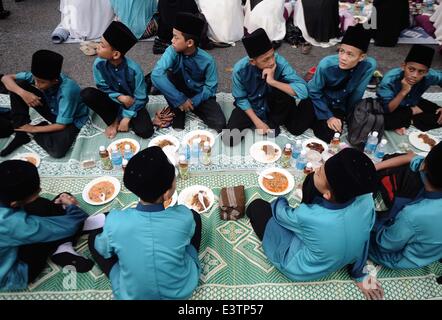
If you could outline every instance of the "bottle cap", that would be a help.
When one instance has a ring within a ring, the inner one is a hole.
[[[180,163],[181,162],[186,160],[186,156],[184,155],[180,155],[179,158]]]
[[[131,148],[129,144],[125,144],[124,148],[126,152],[127,151],[131,151]]]
[[[102,152],[106,150],[105,147],[106,146],[100,146],[99,149],[100,152]]]
[[[339,138],[340,137],[340,133],[336,132],[334,135],[334,138]]]
[[[310,170],[313,166],[311,162],[309,162],[306,164],[306,168],[310,168]]]
[[[123,159],[122,161],[122,165],[124,166],[128,164],[128,160],[127,159]]]
[[[285,146],[286,149],[291,149],[291,144],[287,143]]]
[[[385,145],[389,142],[385,139],[382,139],[381,142],[384,146]]]
[[[374,137],[378,137],[378,132],[377,131],[373,131],[372,136]]]

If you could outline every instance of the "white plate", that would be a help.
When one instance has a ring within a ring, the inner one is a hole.
[[[353,17],[356,22],[356,19],[360,20],[357,23],[363,24],[367,22],[368,20],[368,18],[364,16],[357,15],[353,16]]]
[[[315,138],[311,138],[306,140],[305,140],[302,145],[303,149],[309,150],[311,149],[307,147],[308,144],[314,142],[322,145],[324,149],[323,153],[328,151],[328,145],[323,141],[319,139]]]
[[[205,186],[198,185],[194,185],[187,188],[181,191],[178,197],[178,204],[183,205],[184,205],[190,209],[192,209],[199,213],[204,213],[210,210],[215,201],[215,198],[213,193],[212,190]],[[190,201],[194,194],[195,194],[200,191],[205,191],[209,199],[210,203],[206,210],[200,211],[199,211],[195,208],[192,207],[188,202]]]
[[[41,161],[40,157],[37,154],[33,153],[22,153],[13,157],[14,160],[20,160],[27,161],[33,163],[27,159],[29,158],[33,158],[35,161],[35,166],[38,167],[39,167]]]
[[[295,183],[294,178],[291,174],[291,173],[284,169],[278,168],[274,167],[276,168],[269,168],[265,170],[262,171],[258,178],[258,183],[262,190],[269,194],[277,196],[281,196],[286,194],[292,191],[295,186]],[[269,190],[264,186],[263,182],[264,176],[274,172],[276,172],[281,173],[287,177],[289,183],[287,189],[282,192],[273,192]]]
[[[168,209],[166,208],[170,207],[174,206],[177,202],[178,198],[178,194],[176,190],[175,190],[174,194],[173,194],[171,203],[166,207],[165,205],[165,209]]]
[[[173,148],[176,153],[179,150],[180,144],[179,140],[175,137],[171,135],[162,135],[152,139],[148,145],[148,147],[157,146],[161,141],[166,140],[171,141],[169,142],[173,143]],[[172,146],[168,145],[168,146],[162,148],[171,148],[172,150]]]
[[[191,146],[190,140],[192,140],[195,136],[200,135],[204,135],[208,137],[210,142],[210,145],[212,148],[215,143],[215,137],[210,131],[204,130],[194,130],[185,135],[183,139],[183,145],[189,144],[187,145]]]
[[[339,9],[344,9],[342,10],[346,9],[350,9],[351,7],[351,5],[349,3],[339,2]]]
[[[133,156],[134,155],[140,151],[140,146],[139,142],[131,138],[123,138],[114,141],[108,145],[107,150],[109,153],[110,158],[112,158],[112,154],[111,149],[114,145],[118,145],[119,143],[126,142],[126,141],[132,143],[136,148],[135,152],[133,152]]]
[[[268,141],[260,141],[255,143],[250,147],[249,151],[254,160],[261,163],[268,164],[276,162],[281,157],[282,153],[282,151],[280,147],[276,144],[272,142]],[[265,145],[269,145],[276,149],[278,151],[277,152],[274,157],[268,157],[265,153],[262,148]]]
[[[431,147],[427,144],[424,143],[422,139],[417,136],[420,134],[425,134],[429,136],[431,138],[436,141],[436,144],[439,143],[439,140],[430,134],[429,134],[425,132],[413,132],[409,134],[409,140],[412,145],[416,148],[423,151],[428,152],[431,150]]]
[[[121,185],[119,180],[114,177],[108,176],[103,176],[105,177],[100,177],[93,180],[88,183],[84,188],[82,194],[82,196],[85,202],[92,205],[102,205],[110,202],[117,196],[121,189]],[[115,189],[114,194],[109,198],[104,201],[100,202],[95,202],[90,199],[88,194],[91,188],[96,184],[103,181],[108,181],[110,182],[114,185]]]

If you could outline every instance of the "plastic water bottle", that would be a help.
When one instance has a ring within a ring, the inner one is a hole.
[[[432,0],[427,0],[427,7],[428,11],[432,12],[434,9],[434,1]]]
[[[121,166],[122,164],[122,156],[119,150],[115,144],[111,149],[112,161],[112,163],[114,167]]]
[[[306,155],[307,151],[306,150],[302,150],[299,157],[298,158],[296,162],[296,169],[300,171],[303,171],[307,163],[307,160]]]
[[[186,155],[181,155],[179,158],[179,169],[180,177],[183,179],[188,179],[189,176],[188,161],[185,156]]]
[[[378,144],[378,133],[377,131],[373,131],[368,137],[364,152],[368,155],[372,155],[375,152],[377,144]]]
[[[286,168],[290,166],[290,163],[292,155],[292,148],[291,144],[286,144],[284,149],[282,153],[281,162],[283,167]]]
[[[105,147],[106,146],[100,146],[99,149],[99,153],[102,163],[102,168],[105,170],[112,170],[113,168],[112,162],[109,156],[108,152]]]
[[[296,162],[296,160],[299,156],[302,150],[302,144],[301,140],[296,140],[295,145],[293,147],[292,154],[293,164],[297,163]]]
[[[335,154],[339,152],[340,150],[340,133],[336,132],[330,143],[329,149],[332,154]]]
[[[200,146],[200,142],[201,142],[200,138],[197,138],[193,140],[193,141],[191,149],[191,157],[190,161],[192,165],[198,165],[199,160]]]
[[[128,161],[133,157],[133,153],[129,144],[126,144],[124,147],[124,159],[128,160]]]
[[[387,143],[387,140],[383,138],[377,147],[375,152],[374,157],[375,162],[379,162],[382,161],[385,154],[385,147]]]
[[[211,147],[209,141],[205,141],[201,153],[201,161],[203,165],[207,166],[211,164]]]

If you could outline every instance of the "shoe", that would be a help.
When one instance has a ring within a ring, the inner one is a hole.
[[[381,72],[377,70],[373,73],[373,75],[368,85],[367,84],[367,88],[371,90],[375,90],[379,85],[381,82],[383,78],[383,76]]]
[[[153,52],[153,54],[163,54],[164,52],[171,43],[170,41],[159,39],[161,38],[157,37],[154,40],[154,44],[152,48]]]
[[[280,47],[281,47],[283,41],[281,40],[277,40],[279,41],[272,41],[272,45],[274,50],[276,50]]]
[[[310,43],[306,42],[306,43],[301,44],[301,53],[305,55],[309,54],[310,53],[312,49],[312,45]]]

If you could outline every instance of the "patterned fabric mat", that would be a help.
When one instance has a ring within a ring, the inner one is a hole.
[[[202,215],[203,229],[199,258],[203,269],[198,288],[190,299],[365,299],[348,275],[347,269],[343,269],[315,282],[292,282],[273,267],[262,252],[261,243],[254,233],[247,217],[235,222],[222,221],[219,216],[217,200],[210,211]],[[116,199],[104,206],[92,206],[85,203],[81,197],[82,190],[89,181],[104,174],[99,165],[96,168],[85,170],[79,166],[79,162],[93,154],[98,156],[98,145],[108,145],[109,141],[102,135],[104,124],[94,116],[82,130],[75,144],[67,156],[62,159],[52,159],[33,141],[14,153],[31,152],[39,154],[42,159],[39,169],[42,179],[42,195],[50,199],[62,191],[71,191],[80,201],[81,207],[91,215],[108,211],[113,208],[126,208],[136,204],[137,198],[122,186],[122,190]],[[245,185],[247,204],[259,197],[269,201],[275,198],[265,193],[258,187],[256,170],[263,167],[252,160],[248,154],[248,150],[253,141],[253,137],[246,137],[245,147],[232,150],[231,155],[216,142],[214,150],[213,164],[209,168],[198,166],[192,169],[190,178],[186,180],[177,179],[177,191],[196,184],[205,185],[212,189],[217,198],[222,187],[226,186]],[[62,269],[48,260],[47,268],[37,281],[26,290],[13,292],[0,292],[0,299],[111,299],[112,295],[109,281],[96,265],[89,273],[77,274],[68,269]],[[378,274],[384,288],[386,299],[433,299],[442,297],[442,287],[436,283],[436,277],[442,275],[442,264],[435,263],[425,268],[397,271],[381,268]],[[228,117],[232,109],[232,98],[230,94],[219,94],[218,99]],[[408,138],[387,133],[390,151],[396,151],[399,144]],[[281,146],[288,141],[294,142],[295,138],[284,129],[275,142]],[[75,248],[84,255],[90,257],[86,237],[82,237]],[[198,129],[206,126],[191,115],[186,121],[186,128]],[[165,104],[163,97],[151,97],[149,108],[154,110]],[[162,129],[154,135],[169,133],[181,139],[189,130],[179,132],[171,129]],[[143,140],[130,133],[123,135],[119,134],[116,138],[131,137],[139,141],[142,148],[146,147],[151,139]],[[442,103],[442,94],[430,94],[425,98]],[[290,203],[295,206],[301,201],[292,193],[287,196]],[[122,180],[122,170],[113,170],[110,174]],[[9,102],[6,96],[0,96],[0,106],[7,106]],[[442,130],[433,130],[432,134],[442,139]],[[10,139],[1,139],[0,148],[7,144]],[[312,133],[308,131],[301,139],[312,137]],[[302,182],[300,177],[295,175],[296,185]]]

